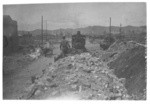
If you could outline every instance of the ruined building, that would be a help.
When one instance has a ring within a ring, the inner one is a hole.
[[[12,20],[10,16],[8,15],[4,15],[3,18],[3,54],[6,55],[10,54],[16,51],[18,47],[18,32],[17,25],[17,21]]]

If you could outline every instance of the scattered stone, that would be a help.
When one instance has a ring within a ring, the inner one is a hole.
[[[129,94],[128,96],[125,86],[124,88],[125,79],[120,79],[115,76],[113,72],[114,70],[109,69],[109,68],[106,64],[101,61],[99,61],[99,58],[95,57],[88,53],[81,53],[83,54],[78,54],[73,56],[69,56],[64,58],[57,61],[49,67],[49,71],[42,77],[38,79],[38,83],[35,83],[40,86],[44,86],[43,89],[49,87],[49,90],[53,90],[50,94],[51,96],[55,96],[59,90],[62,95],[64,92],[68,92],[68,91],[72,92],[76,92],[77,90],[77,94],[79,94],[81,98],[79,99],[90,99],[105,100],[128,99]],[[38,89],[36,93],[36,94],[39,93]]]

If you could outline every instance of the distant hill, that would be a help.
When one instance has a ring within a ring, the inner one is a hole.
[[[64,34],[67,35],[71,35],[76,34],[77,31],[81,31],[82,34],[87,35],[103,35],[109,33],[109,27],[101,26],[90,26],[82,28],[70,29],[71,28],[64,29],[48,30],[47,31],[48,34],[51,35],[60,35]],[[121,30],[125,35],[132,34],[130,33],[135,33],[135,34],[137,33],[146,32],[146,26],[138,26],[140,27],[134,26],[124,26],[126,27],[122,27]],[[34,36],[39,35],[41,34],[41,30],[39,29],[35,29],[37,30],[29,31],[19,31],[18,33],[22,35],[23,34],[27,34],[25,33],[29,32]],[[113,34],[118,34],[119,32],[120,27],[114,26],[112,26],[111,29]],[[43,33],[46,33],[46,30],[43,30]]]

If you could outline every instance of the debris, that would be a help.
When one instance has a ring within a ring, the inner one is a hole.
[[[146,89],[146,79],[147,81],[146,74],[146,58],[145,56],[146,52],[146,48],[140,45],[136,46],[138,44],[133,44],[130,42],[129,41],[128,45],[130,45],[130,49],[127,50],[120,54],[118,58],[115,60],[109,63],[108,66],[113,69],[115,69],[115,72],[114,72],[117,77],[120,78],[120,82],[125,86],[128,91],[128,94],[132,96],[133,93],[136,97],[133,97],[133,99],[137,99],[140,100],[141,98],[136,96],[140,96],[141,93],[145,94],[144,93],[143,89]]]
[[[39,48],[37,48],[36,47],[35,52],[30,53],[29,56],[34,59],[38,59],[41,54],[41,49]]]
[[[72,92],[76,92],[79,96],[80,94],[80,99],[89,99],[108,100],[114,100],[127,99],[129,98],[125,96],[129,96],[127,93],[127,91],[124,85],[125,81],[125,79],[120,79],[115,76],[113,72],[115,71],[110,69],[109,69],[107,65],[103,62],[98,60],[100,59],[96,57],[94,57],[88,53],[81,53],[83,54],[78,54],[73,56],[69,56],[61,59],[57,61],[49,67],[49,71],[42,77],[38,79],[37,83],[35,83],[36,85],[37,86],[44,89],[46,86],[48,89],[46,90],[53,90],[49,95],[54,96],[52,95],[56,95],[52,93],[55,92],[60,91],[61,95],[62,94],[69,91]],[[29,95],[31,99],[31,95],[36,95],[33,93]],[[42,86],[43,86],[45,87],[41,87]]]

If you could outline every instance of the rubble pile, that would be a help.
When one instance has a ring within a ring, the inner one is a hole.
[[[124,87],[126,79],[122,78],[117,78],[114,74],[114,70],[109,68],[105,63],[98,58],[94,57],[88,53],[81,53],[83,54],[78,54],[73,56],[69,56],[61,59],[57,61],[49,67],[48,71],[44,73],[42,77],[35,79],[35,82],[29,87],[27,91],[28,91],[27,95],[24,96],[23,99],[38,99],[45,94],[48,94],[44,97],[48,97],[48,96],[52,98],[65,93],[66,92],[70,92],[74,94],[79,96],[80,99],[86,99],[84,100],[90,99],[95,100],[93,99],[100,100],[120,100],[131,99],[127,92],[126,88]]]
[[[126,49],[130,49],[136,47],[134,46],[138,46],[139,45],[135,42],[133,42],[127,41],[129,42],[124,42],[116,41],[115,43],[111,45],[107,51],[108,52],[112,52],[119,51],[120,53],[126,50]]]
[[[119,78],[124,78],[126,79],[126,83],[125,86],[128,91],[128,94],[132,95],[134,100],[141,100],[146,99],[146,96],[144,90],[146,90],[147,76],[146,72],[147,72],[146,64],[146,60],[147,60],[145,56],[146,54],[146,48],[142,46],[135,43],[136,47],[127,50],[120,54],[118,58],[117,59],[113,61],[108,64],[106,64],[110,67],[108,68],[115,69],[114,74]]]
[[[40,48],[36,48],[35,51],[29,54],[28,53],[29,57],[31,57],[33,59],[38,59],[38,58],[41,54],[41,49]]]
[[[103,61],[107,63],[109,63],[117,59],[120,55],[121,54],[124,52],[126,52],[126,51],[134,48],[138,46],[138,44],[133,42],[126,42],[116,41],[115,43],[111,45],[107,51],[105,51],[95,50],[91,52],[92,56],[98,57]]]
[[[130,42],[115,41],[117,42],[115,42],[110,46],[108,50],[104,51],[96,49],[92,50],[89,51],[91,55],[95,57],[99,57],[102,61],[109,63],[117,59],[118,57],[121,53],[127,51],[125,50],[129,50],[139,45],[135,43],[128,41]]]

